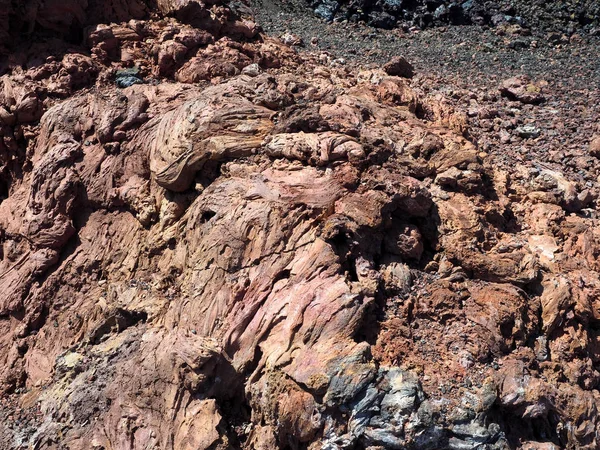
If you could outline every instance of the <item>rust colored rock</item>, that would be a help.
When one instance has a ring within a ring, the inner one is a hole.
[[[415,75],[414,68],[411,63],[407,61],[404,57],[400,56],[395,56],[383,66],[383,70],[389,75],[393,76],[397,76],[405,78],[411,78]]]
[[[507,97],[512,100],[516,100],[526,104],[538,104],[542,103],[546,100],[539,85],[533,82],[529,77],[522,75],[523,76],[514,77],[503,81],[500,87],[500,91],[502,95]]]
[[[600,157],[600,136],[595,136],[590,143],[589,147],[589,151],[590,155],[596,157]]]

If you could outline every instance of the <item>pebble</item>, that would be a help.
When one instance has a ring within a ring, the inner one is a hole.
[[[262,71],[260,67],[257,63],[253,63],[253,64],[248,65],[243,68],[241,73],[248,76],[255,77],[259,75]]]
[[[534,139],[540,136],[541,134],[541,130],[531,125],[524,125],[526,126],[519,127],[515,130],[519,136],[525,139]]]
[[[600,136],[594,136],[591,141],[589,147],[589,153],[590,155],[595,157],[600,158]]]

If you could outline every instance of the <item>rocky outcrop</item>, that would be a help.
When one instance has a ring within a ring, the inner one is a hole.
[[[76,449],[382,448],[459,449],[598,447],[598,308],[598,220],[586,212],[594,195],[555,170],[517,165],[508,173],[466,138],[465,117],[441,99],[419,94],[408,80],[381,69],[346,69],[311,54],[298,54],[279,41],[260,35],[251,19],[221,3],[159,2],[152,19],[106,22],[86,28],[81,48],[61,48],[38,64],[13,65],[2,78],[0,162],[0,388],[4,394],[0,423],[1,448]],[[137,17],[136,3],[109,8]],[[80,18],[96,7],[113,5],[95,2],[73,15]]]

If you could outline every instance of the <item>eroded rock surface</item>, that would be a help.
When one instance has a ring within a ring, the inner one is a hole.
[[[0,86],[0,387],[4,409],[0,414],[0,447],[8,449],[132,449],[413,448],[417,449],[597,448],[599,387],[598,222],[590,210],[595,194],[554,169],[517,164],[509,172],[469,141],[464,113],[453,110],[442,98],[422,95],[404,78],[389,75],[391,70],[338,67],[261,35],[243,8],[193,2],[158,2],[157,10],[139,2],[68,2],[27,19],[59,33],[96,21],[85,29],[82,47],[59,46],[41,59],[36,44],[19,43]]]

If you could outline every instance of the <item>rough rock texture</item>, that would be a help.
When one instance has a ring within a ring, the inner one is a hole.
[[[595,0],[572,0],[564,1],[542,0],[370,0],[308,0],[307,2],[314,10],[315,14],[328,21],[336,20],[363,21],[374,27],[389,29],[399,26],[406,28],[414,27],[419,28],[452,24],[457,25],[473,24],[494,26],[511,24],[523,27],[564,32],[571,34],[578,28],[597,33],[600,22],[600,6]]]
[[[292,449],[413,448],[417,449],[598,448],[600,384],[598,221],[592,210],[596,195],[551,166],[501,165],[470,141],[466,114],[454,110],[442,96],[426,96],[386,70],[339,67],[259,34],[244,9],[189,1],[163,1],[146,17],[137,3],[99,2],[59,3],[42,17],[43,32],[81,31],[83,45],[18,42],[0,81],[0,391],[0,447],[48,449]],[[518,99],[532,90],[514,81],[503,87]],[[127,17],[92,14],[93,9],[123,12]],[[100,22],[81,30],[89,16]]]

